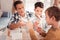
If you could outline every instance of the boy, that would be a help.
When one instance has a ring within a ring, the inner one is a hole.
[[[35,4],[35,8],[34,6],[35,10],[34,8],[35,13],[33,21],[34,28],[39,34],[43,36],[44,35],[45,37],[45,32],[46,34],[48,30],[47,25],[47,24],[44,17],[43,18],[42,13],[44,8],[44,4],[41,2],[36,2]]]
[[[60,9],[56,7],[53,6],[49,8],[45,11],[46,15],[46,20],[49,25],[52,25],[51,29],[49,30],[44,40],[60,40],[60,23],[59,25],[60,21]]]

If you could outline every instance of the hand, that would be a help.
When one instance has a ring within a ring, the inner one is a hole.
[[[41,34],[45,32],[44,31],[42,28],[39,27],[35,30],[37,30],[37,32]]]
[[[32,21],[31,23],[30,21],[26,23],[27,28],[29,29],[33,29],[33,26]]]
[[[19,21],[17,24],[21,27],[21,26],[25,26],[25,23],[23,21]]]
[[[10,24],[10,27],[8,28],[13,29],[23,26],[25,26],[25,23],[22,21],[17,21],[19,22]]]
[[[39,24],[38,20],[37,22],[36,20],[33,25],[35,26],[33,27],[37,27]]]

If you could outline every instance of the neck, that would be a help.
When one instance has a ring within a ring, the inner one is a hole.
[[[25,13],[22,15],[20,14],[21,17],[25,17]]]

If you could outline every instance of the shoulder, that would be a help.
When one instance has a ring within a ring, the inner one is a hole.
[[[28,13],[29,18],[30,17],[33,17],[34,15],[34,13]]]
[[[15,16],[19,14],[17,13],[13,13],[15,14],[11,14]]]

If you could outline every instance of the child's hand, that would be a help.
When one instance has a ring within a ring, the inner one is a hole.
[[[33,29],[33,26],[32,21],[31,23],[30,21],[26,23],[27,28],[29,29]]]
[[[35,21],[33,25],[35,28],[39,26],[39,22],[37,21]]]
[[[39,27],[36,29],[39,34],[42,34],[46,32],[41,28]]]

